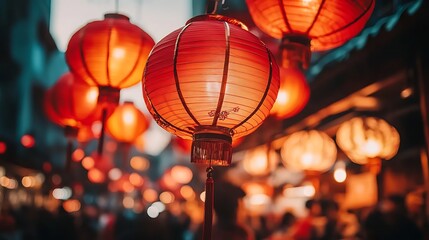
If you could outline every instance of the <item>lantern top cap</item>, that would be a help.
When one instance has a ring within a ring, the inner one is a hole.
[[[113,19],[124,20],[128,21],[131,19],[125,15],[117,13],[106,13],[104,16],[105,19]]]
[[[223,21],[237,26],[243,29],[244,30],[248,31],[248,27],[245,24],[238,20],[237,19],[221,15],[213,14],[206,14],[204,15],[199,15],[192,18],[187,21],[186,24],[199,21]]]

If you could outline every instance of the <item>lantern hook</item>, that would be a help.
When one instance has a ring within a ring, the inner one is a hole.
[[[225,2],[227,1],[225,0],[207,0],[207,3],[206,14],[216,14],[218,7],[219,2],[221,1],[222,7],[223,9],[227,9],[228,7]]]

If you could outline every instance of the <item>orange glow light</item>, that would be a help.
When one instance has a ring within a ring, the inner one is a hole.
[[[95,163],[94,159],[92,157],[88,156],[87,156],[83,158],[81,162],[82,166],[87,170],[88,170],[94,167]]]
[[[144,182],[144,180],[140,175],[136,173],[132,173],[131,175],[130,173],[129,179],[130,183],[136,187],[139,187],[143,186]]]
[[[140,171],[144,171],[148,169],[150,165],[149,160],[146,159],[146,158],[139,156],[135,156],[131,158],[130,162],[130,166],[134,169]]]
[[[176,182],[182,184],[186,184],[190,182],[192,180],[193,176],[192,170],[185,166],[175,165],[177,166],[172,167],[171,170],[171,176],[174,180]]]
[[[145,190],[144,189],[143,196],[144,200],[147,202],[155,202],[158,198],[158,194],[156,190],[149,188]]]
[[[76,212],[80,210],[81,206],[81,204],[79,200],[74,199],[70,199],[65,201],[64,201],[62,205],[65,211],[69,213]]]
[[[30,148],[34,147],[35,143],[35,141],[34,137],[28,134],[21,136],[21,144],[26,148]]]
[[[105,175],[99,170],[95,168],[93,168],[89,170],[87,175],[89,180],[94,183],[101,183],[105,181]]]
[[[81,161],[85,156],[85,152],[80,148],[78,148],[73,152],[72,157],[73,161],[77,162]]]

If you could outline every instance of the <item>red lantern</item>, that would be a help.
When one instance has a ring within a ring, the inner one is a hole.
[[[66,53],[66,59],[69,66],[73,72],[89,84],[102,88],[119,89],[129,87],[137,83],[141,78],[147,57],[154,44],[154,42],[150,36],[137,26],[130,23],[129,18],[123,15],[117,14],[106,14],[104,20],[91,22],[79,30],[71,37]]]
[[[125,103],[117,107],[113,113],[108,119],[106,123],[107,131],[115,140],[119,141],[122,150],[124,167],[128,166],[128,156],[129,150],[132,144],[137,138],[140,135],[146,130],[148,129],[149,123],[148,119],[144,115],[140,110],[136,108],[132,102],[125,102]]]
[[[125,102],[125,103],[117,107],[113,113],[109,118],[106,125],[108,133],[115,139],[120,142],[129,144],[133,143],[136,138],[140,135],[148,128],[149,124],[148,120],[140,110],[136,108],[132,102]]]
[[[96,113],[98,90],[96,87],[92,87],[75,77],[72,73],[68,72],[60,77],[60,78],[54,86],[46,92],[44,102],[45,112],[50,119],[52,121],[64,127],[66,136],[68,140],[67,153],[67,164],[71,163],[71,158],[72,144],[71,140],[77,137],[78,129],[84,125],[92,122],[96,117]]]
[[[101,155],[104,136],[104,123],[108,116],[119,101],[119,93],[120,89],[132,86],[137,83],[141,78],[148,55],[154,44],[154,42],[150,36],[137,26],[130,23],[129,18],[123,15],[117,14],[106,14],[104,20],[91,22],[79,30],[71,37],[66,53],[66,59],[71,71],[91,85],[98,86],[100,90],[99,101],[103,105],[102,126],[98,151]]]
[[[279,119],[289,118],[299,113],[306,105],[309,99],[310,94],[310,90],[306,80],[305,76],[301,70],[297,68],[280,68],[280,76],[281,80],[279,92],[275,103],[270,113]]]
[[[232,140],[246,135],[257,129],[268,115],[274,103],[279,87],[279,71],[272,55],[268,49],[257,37],[250,33],[244,25],[237,20],[218,15],[205,15],[190,19],[184,27],[169,34],[156,45],[149,56],[144,75],[143,94],[147,106],[157,123],[166,130],[182,138],[193,139],[191,155],[191,161],[197,163],[206,163],[211,166],[207,170],[205,212],[203,236],[207,240],[211,240],[211,231],[213,200],[213,185],[212,170],[211,165],[230,165],[232,156]]]
[[[91,123],[95,118],[95,111],[97,104],[98,90],[96,87],[92,87],[76,78],[72,73],[68,72],[60,77],[60,78],[53,87],[46,92],[44,103],[45,112],[50,119],[52,121],[64,127],[79,128],[84,125]]]
[[[291,79],[299,74],[296,71],[308,68],[311,56],[311,50],[316,51],[328,50],[341,45],[355,36],[361,31],[370,17],[375,5],[375,0],[345,0],[341,1],[329,0],[320,1],[312,0],[292,1],[294,0],[246,0],[249,11],[256,25],[264,32],[272,37],[282,40],[281,48],[282,66],[286,68],[293,68]],[[288,84],[286,78],[282,81],[281,86],[280,95],[276,102],[276,107],[273,112],[277,118],[285,118],[290,117],[298,113],[304,107],[308,100],[309,91],[304,79],[300,81],[301,91],[304,94],[301,101],[292,102],[288,109],[283,112],[278,111],[281,104],[281,99],[284,95],[285,89]],[[300,77],[305,76],[301,72]]]
[[[191,161],[198,163],[208,163],[214,165],[229,165],[231,161],[232,151],[231,143],[233,138],[239,138],[252,132],[260,126],[269,113],[277,94],[279,85],[279,70],[270,52],[260,40],[252,34],[237,20],[218,15],[204,15],[189,20],[186,26],[173,32],[160,41],[154,48],[148,60],[144,76],[143,92],[147,107],[159,125],[168,131],[180,137],[187,139],[193,138]]]
[[[340,1],[332,0],[326,0],[322,1],[310,0],[297,1],[289,0],[246,0],[249,11],[255,23],[262,31],[271,36],[278,39],[282,39],[286,42],[295,42],[299,44],[299,41],[311,41],[311,46],[312,50],[317,51],[327,50],[341,45],[355,36],[361,31],[370,17],[375,5],[375,0],[344,0]]]

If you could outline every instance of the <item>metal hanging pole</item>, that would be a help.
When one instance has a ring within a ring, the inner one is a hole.
[[[429,166],[428,162],[429,140],[429,119],[428,112],[429,114],[428,108],[429,102],[428,97],[429,86],[426,85],[425,82],[423,69],[421,56],[417,53],[416,64],[417,76],[419,93],[420,97],[420,106],[425,142],[425,146],[421,152],[422,173],[423,173],[426,196],[429,196]],[[426,197],[425,207],[426,211],[426,221],[429,222],[429,197]]]
[[[118,13],[119,11],[119,0],[115,0],[115,12]]]

